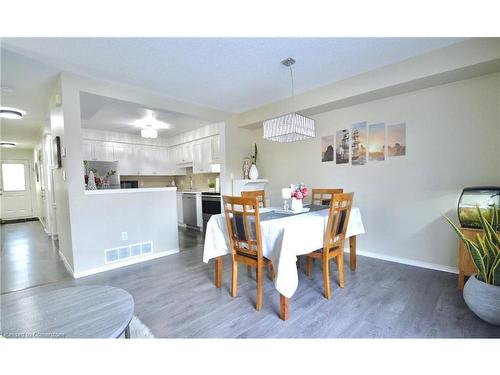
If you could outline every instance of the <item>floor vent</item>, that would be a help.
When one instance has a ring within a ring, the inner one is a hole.
[[[151,240],[147,242],[134,244],[117,248],[109,249],[105,250],[105,263],[112,263],[125,260],[126,259],[139,257],[147,255],[153,253],[153,244]]]

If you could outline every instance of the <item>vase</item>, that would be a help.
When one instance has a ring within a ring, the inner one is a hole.
[[[500,286],[485,283],[477,279],[476,275],[471,275],[463,288],[463,294],[464,300],[469,308],[481,319],[493,325],[500,325]]]
[[[255,180],[258,179],[259,175],[258,169],[257,168],[255,164],[252,164],[250,168],[249,175],[249,176],[251,180]]]
[[[302,199],[292,198],[291,206],[291,210],[294,212],[299,212],[301,211],[303,207],[303,203]]]

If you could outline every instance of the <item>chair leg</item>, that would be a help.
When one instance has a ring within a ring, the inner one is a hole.
[[[342,250],[338,256],[337,255],[338,262],[337,260],[338,268],[339,280],[339,284],[340,288],[344,288],[344,255]]]
[[[232,262],[232,276],[231,291],[231,295],[233,298],[237,296],[237,290],[238,270],[238,264],[234,259]]]
[[[261,264],[262,265],[257,265],[256,269],[257,283],[257,293],[256,306],[256,310],[261,310],[262,305],[263,293],[263,265]]]
[[[330,299],[331,294],[330,285],[330,275],[329,264],[329,260],[327,256],[323,256],[323,269],[324,287],[325,297],[326,299]]]
[[[307,276],[311,276],[312,266],[312,259],[310,257],[306,256],[306,274]]]
[[[274,267],[273,263],[269,263],[268,267],[270,274],[271,280],[274,281],[276,276]]]

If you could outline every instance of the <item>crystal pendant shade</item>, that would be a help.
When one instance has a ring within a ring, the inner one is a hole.
[[[279,117],[267,120],[263,122],[264,138],[271,141],[282,142],[284,143],[289,142],[293,142],[315,137],[315,121],[312,119],[296,113],[291,113]]]

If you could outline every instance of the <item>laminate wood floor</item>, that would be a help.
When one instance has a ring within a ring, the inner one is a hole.
[[[45,233],[42,226],[39,221],[29,221],[17,223],[1,224],[1,293],[14,291],[54,282],[71,277],[59,256],[56,247],[49,236]]]
[[[248,274],[244,266],[239,270],[239,297],[232,299],[229,293],[230,283],[230,259],[225,259],[222,289],[214,288],[214,269],[212,261],[209,265],[202,263],[203,239],[201,235],[190,231],[180,231],[182,251],[178,254],[75,280],[67,278],[46,285],[15,292],[19,297],[72,285],[109,285],[123,288],[131,293],[135,301],[135,313],[151,330],[156,337],[177,338],[322,338],[426,338],[500,337],[500,327],[494,327],[480,320],[465,305],[461,292],[457,290],[457,275],[358,256],[358,268],[354,273],[346,269],[346,287],[342,289],[332,282],[332,298],[328,301],[323,297],[322,276],[319,263],[315,264],[312,278],[304,275],[305,259],[299,261],[299,288],[291,300],[290,319],[284,323],[278,318],[279,295],[269,278],[265,278],[263,309],[258,313],[254,308],[256,289],[255,274]]]

